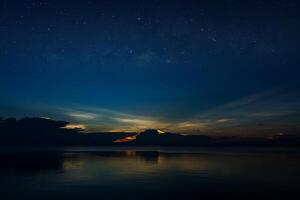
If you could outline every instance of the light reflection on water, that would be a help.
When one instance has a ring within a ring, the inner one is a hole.
[[[145,149],[85,149],[54,149],[24,150],[16,149],[2,150],[0,154],[0,181],[1,195],[7,199],[27,198],[34,199],[83,199],[95,197],[99,199],[174,199],[178,198],[189,199],[198,199],[202,197],[216,198],[233,197],[241,198],[288,199],[300,194],[299,190],[300,167],[299,150],[274,149],[270,150],[258,149],[247,150],[243,149],[202,149],[185,151],[168,149]]]

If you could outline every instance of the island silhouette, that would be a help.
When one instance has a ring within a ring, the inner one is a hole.
[[[114,133],[108,132],[100,132],[84,133],[82,129],[78,128],[66,128],[69,122],[37,117],[30,118],[26,117],[18,120],[14,118],[0,118],[0,146],[66,146],[120,146],[124,145],[145,146],[276,146],[280,145],[285,146],[296,146],[300,145],[300,136],[296,135],[275,134],[273,137],[266,138],[260,137],[250,138],[246,138],[238,136],[219,136],[197,135],[183,135],[179,133],[164,133],[155,129],[149,129],[139,133],[133,132],[118,132]]]

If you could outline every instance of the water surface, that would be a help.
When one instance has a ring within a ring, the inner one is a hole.
[[[299,149],[274,148],[270,149],[259,148],[249,149],[227,149],[159,148],[130,148],[46,148],[34,149],[8,148],[0,150],[0,177],[1,199],[127,199],[223,199],[227,198],[246,199],[296,199],[300,194],[300,185],[299,181],[300,175],[300,153]]]

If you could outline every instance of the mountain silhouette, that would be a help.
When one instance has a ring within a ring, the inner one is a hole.
[[[112,145],[116,146],[121,145],[138,145],[177,146],[251,146],[294,145],[300,145],[300,137],[296,135],[277,134],[270,138],[245,138],[233,136],[219,137],[213,137],[205,135],[183,135],[175,133],[164,133],[154,129],[149,129],[139,133],[129,133],[125,132],[111,133],[107,132],[91,133],[83,133],[81,129],[77,128],[66,128],[69,122],[36,117],[34,118],[30,118],[26,117],[19,120],[12,118],[0,119],[0,146],[42,146],[47,145],[56,146],[93,146]]]

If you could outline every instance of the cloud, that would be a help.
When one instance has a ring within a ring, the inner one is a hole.
[[[185,133],[195,133],[205,131],[207,130],[208,124],[207,122],[198,120],[195,120],[191,121],[187,121],[179,122],[172,124],[169,128],[168,126],[169,131]]]
[[[141,131],[150,128],[163,128],[167,126],[167,124],[156,119],[149,117],[131,114],[105,108],[77,105],[72,108],[66,108],[62,109],[66,116],[70,117],[76,122],[80,122],[80,124],[84,124],[86,128],[86,131],[107,131],[111,132],[130,131]]]
[[[230,122],[234,120],[233,118],[222,118],[224,119],[219,119],[215,121],[218,123],[223,123]]]
[[[118,132],[122,131],[137,132],[150,128],[159,129],[168,132],[174,132],[192,134],[198,134],[203,133],[217,135],[229,135],[238,134],[257,135],[261,134],[287,131],[299,129],[299,125],[295,122],[300,119],[299,112],[300,103],[297,98],[290,98],[290,94],[286,94],[280,90],[270,90],[240,98],[236,100],[225,103],[205,112],[200,113],[196,115],[173,119],[171,113],[169,118],[158,116],[136,115],[138,114],[124,112],[117,110],[98,107],[93,107],[81,105],[76,105],[72,108],[64,109],[64,114],[70,117],[75,121],[69,120],[76,124],[81,124],[85,126],[85,131],[101,131]]]
[[[281,112],[281,113],[274,112],[268,111],[264,111],[266,112],[257,112],[249,113],[249,115],[247,116],[252,117],[271,117],[283,115],[285,114]]]
[[[282,89],[274,89],[246,96],[241,98],[216,107],[206,112],[196,115],[195,119],[202,120],[206,120],[207,122],[206,131],[213,132],[220,134],[236,134],[257,135],[270,134],[282,131],[292,131],[294,132],[300,128],[295,122],[300,119],[299,111],[300,105],[299,96],[293,96],[290,91],[286,91]]]
[[[141,127],[142,128],[151,128],[155,123],[156,125],[156,122],[151,120],[140,119],[130,118],[114,118],[116,121],[127,124],[130,124]]]
[[[69,116],[77,119],[84,120],[89,120],[97,118],[98,115],[93,113],[79,112],[71,112],[66,114]]]
[[[201,130],[206,130],[207,122],[203,121],[172,121],[172,119],[164,119],[146,116],[131,114],[109,109],[104,108],[100,108],[84,107],[88,111],[93,110],[95,115],[101,116],[97,122],[98,126],[100,129],[105,127],[106,131],[114,132],[127,131],[132,131],[137,132],[142,131],[146,129],[159,129],[163,131],[176,132],[188,132],[193,131],[195,132]],[[99,125],[103,123],[103,126]]]

